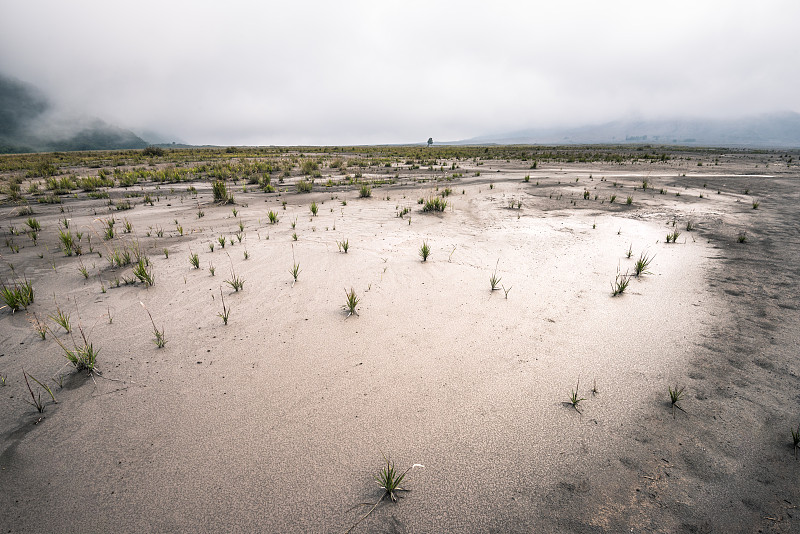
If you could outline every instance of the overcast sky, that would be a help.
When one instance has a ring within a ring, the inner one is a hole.
[[[737,117],[775,111],[800,111],[800,1],[552,1],[547,2],[469,1],[218,1],[0,0],[0,71],[36,85],[59,104],[134,130],[150,129],[196,144],[366,144],[455,140],[512,130],[559,125],[571,126],[629,117]]]

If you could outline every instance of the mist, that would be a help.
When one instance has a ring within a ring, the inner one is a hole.
[[[676,117],[733,118],[782,111],[799,112],[796,25],[800,6],[794,1],[740,2],[672,2],[667,5],[636,2],[567,2],[520,5],[516,2],[299,2],[291,3],[143,2],[121,5],[102,1],[55,2],[3,2],[0,20],[0,71],[41,88],[61,115],[88,115],[137,132],[151,131],[192,144],[369,144],[456,140],[511,130],[590,124],[633,116],[651,119]]]

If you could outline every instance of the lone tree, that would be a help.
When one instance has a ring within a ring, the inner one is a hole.
[[[428,147],[432,146],[433,142],[433,140],[431,136],[427,141],[427,145]]]

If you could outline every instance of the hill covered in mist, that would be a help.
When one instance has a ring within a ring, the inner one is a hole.
[[[89,150],[131,149],[144,148],[148,144],[132,132],[109,124],[99,119],[65,112],[56,108],[39,89],[34,86],[6,76],[0,73],[0,153]]]
[[[553,145],[576,144],[643,144],[761,148],[800,148],[800,114],[787,112],[733,119],[683,119],[661,120],[624,120],[570,128],[535,128],[482,136],[456,142],[452,144],[538,144]]]

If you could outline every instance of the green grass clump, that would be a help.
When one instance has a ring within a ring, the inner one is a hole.
[[[737,242],[740,243],[746,243],[747,241],[747,234],[744,232],[740,232],[737,236]]]
[[[16,312],[21,308],[25,308],[34,301],[34,291],[31,282],[25,279],[22,282],[14,281],[12,285],[7,285],[3,282],[0,291],[4,303],[12,312]]]
[[[293,266],[289,271],[291,275],[292,273],[293,279],[292,288],[296,282],[297,282],[300,270],[300,266],[297,262],[293,263]]]
[[[431,252],[431,248],[430,247],[427,243],[427,241],[424,241],[419,251],[419,254],[422,259],[423,262],[426,262]]]
[[[70,314],[64,312],[56,302],[56,313],[49,316],[55,323],[59,325],[64,329],[66,333],[71,333]]]
[[[194,269],[199,269],[199,263],[200,265],[199,256],[197,253],[192,253],[190,254],[190,258],[189,260]]]
[[[351,287],[349,291],[345,290],[346,294],[346,302],[343,306],[343,309],[348,312],[347,318],[348,317],[354,314],[359,315],[356,308],[360,301],[360,298],[356,296],[354,289]]]
[[[231,277],[224,281],[236,292],[237,292],[243,289],[244,280],[236,274],[232,268],[231,273]]]
[[[634,276],[638,277],[643,274],[651,274],[647,269],[652,261],[653,257],[644,252],[642,252],[639,257],[636,261],[634,265]]]
[[[147,286],[154,286],[154,276],[152,271],[152,267],[148,259],[141,256],[133,268],[133,273],[136,278]]]
[[[65,230],[59,229],[59,239],[61,243],[61,247],[63,251],[66,256],[71,256],[75,252],[76,246],[73,236],[70,230]]]
[[[359,191],[359,196],[362,198],[367,198],[371,197],[372,193],[372,187],[367,184],[362,184]]]
[[[220,289],[220,293],[223,311],[217,315],[223,320],[223,324],[226,325],[228,324],[229,315],[231,309],[225,305],[224,301],[224,297],[221,286]]]
[[[675,243],[681,232],[677,230],[675,230],[672,232],[667,234],[666,239],[666,243],[671,243],[669,242]]]
[[[627,205],[631,205],[633,201],[633,197],[629,195],[626,199],[626,203]]]
[[[491,290],[492,291],[498,290],[500,288],[500,284],[501,278],[497,276],[497,268],[499,264],[499,258],[497,261],[495,270],[490,278],[490,282]]]
[[[668,391],[671,403],[673,417],[675,417],[675,408],[685,412],[682,407],[678,405],[682,398],[684,394],[685,387],[678,387],[677,384],[674,389],[670,386],[668,387]]]
[[[346,239],[341,241],[337,241],[337,246],[340,252],[347,253],[349,248],[349,239]]]
[[[423,212],[444,212],[448,204],[446,200],[436,196],[432,196],[424,200],[423,207]]]
[[[274,224],[278,223],[279,219],[277,213],[271,210],[268,212],[268,216],[270,223],[270,224]]]
[[[316,203],[317,202],[312,202],[310,206],[310,209],[313,216],[316,216],[318,212],[318,207]]]
[[[313,182],[303,179],[297,182],[296,187],[298,193],[310,193],[313,188]]]
[[[578,395],[579,383],[579,379],[576,385],[576,388],[572,390],[569,398],[567,404],[571,405],[579,414],[581,413],[578,407],[580,403],[587,399],[583,398],[579,398]]]
[[[612,283],[612,296],[616,296],[623,293],[627,288],[630,282],[630,277],[628,273],[622,274],[621,275],[618,270],[615,280]]]
[[[79,326],[79,330],[81,335],[81,340],[76,342],[74,338],[72,340],[73,347],[69,348],[55,336],[53,337],[62,349],[67,360],[74,366],[77,371],[81,371],[86,370],[90,372],[94,371],[96,367],[96,361],[99,350],[95,350],[92,345],[88,340],[83,328]]]
[[[26,224],[30,229],[32,231],[37,232],[41,230],[41,226],[39,222],[36,218],[30,217],[26,220]]]
[[[398,493],[411,491],[400,486],[401,485],[407,473],[412,469],[416,467],[425,467],[420,464],[414,464],[401,473],[396,470],[394,463],[384,455],[384,459],[386,464],[377,475],[373,475],[373,477],[381,489],[384,490],[377,502],[371,506],[370,510],[348,529],[344,534],[349,534],[352,530],[372,513],[376,509],[378,505],[388,497],[391,502],[397,502],[399,497]],[[365,506],[370,506],[370,503],[366,503]]]
[[[233,196],[228,194],[227,188],[225,182],[221,180],[213,181],[212,188],[214,202],[223,203],[233,203]]]
[[[293,279],[292,287],[294,287],[294,284],[297,282],[299,273],[300,271],[300,267],[299,263],[295,261],[294,250],[292,244],[293,266],[289,271],[291,275],[292,273]]]

